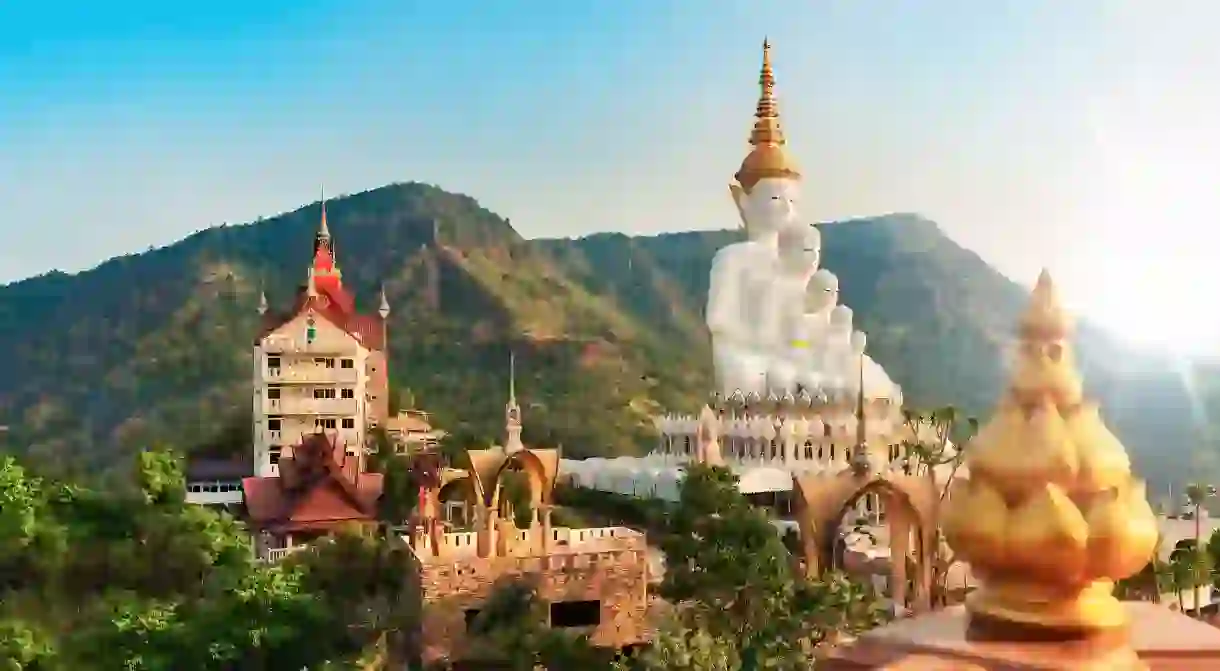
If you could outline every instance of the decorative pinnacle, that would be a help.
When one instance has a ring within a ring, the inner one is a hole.
[[[260,291],[259,301],[257,310],[259,315],[265,315],[269,308],[267,299],[265,291]]]
[[[380,291],[380,301],[378,313],[384,321],[389,315],[391,310],[387,297],[384,284],[382,284]]]
[[[515,393],[515,353],[510,351],[510,368],[509,391],[509,405],[515,407],[517,404]]]
[[[1049,272],[1043,268],[1033,290],[1030,302],[1020,321],[1019,334],[1024,340],[1061,340],[1070,335],[1072,326],[1070,317],[1061,302]]]
[[[786,144],[779,121],[779,115],[778,106],[774,95],[775,83],[775,78],[771,62],[771,48],[769,41],[765,39],[763,45],[763,60],[759,79],[760,89],[760,95],[755,113],[756,121],[750,136],[750,144],[755,146],[767,144],[780,145]]]
[[[327,221],[326,206],[326,199],[324,185],[321,190],[320,207],[321,205],[321,217],[320,224],[317,236],[321,239],[329,240],[330,234]]]

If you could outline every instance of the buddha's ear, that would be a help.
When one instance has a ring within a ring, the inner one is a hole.
[[[740,184],[734,183],[729,183],[729,189],[732,197],[737,209],[741,223],[743,229],[748,227],[744,209],[744,203],[746,196],[745,190]]]

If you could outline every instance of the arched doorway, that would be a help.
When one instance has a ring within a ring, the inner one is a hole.
[[[919,577],[924,561],[923,539],[926,524],[910,494],[904,488],[888,479],[876,478],[865,482],[848,490],[824,521],[821,545],[822,566],[844,570],[868,581],[896,605],[906,608],[922,597]]]
[[[463,475],[444,482],[440,488],[437,495],[441,517],[449,524],[459,529],[469,529],[474,523],[474,507],[478,502],[474,478],[468,475]]]
[[[495,475],[488,504],[491,509],[496,510],[502,519],[513,519],[519,528],[528,528],[535,511],[539,510],[549,499],[546,470],[540,459],[528,450],[522,450],[511,455],[501,464]]]

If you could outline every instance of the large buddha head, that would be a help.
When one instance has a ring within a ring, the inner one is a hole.
[[[800,173],[785,148],[786,143],[779,120],[778,108],[774,96],[775,81],[770,62],[770,44],[764,40],[763,51],[763,62],[760,80],[761,91],[755,114],[756,119],[750,138],[752,148],[735,175],[736,183],[731,185],[731,191],[750,238],[756,240],[772,235],[796,221]]]
[[[785,271],[794,274],[802,274],[811,273],[816,270],[820,260],[821,240],[820,232],[814,226],[804,226],[797,224],[790,224],[781,229],[779,235],[779,254],[781,263]]]

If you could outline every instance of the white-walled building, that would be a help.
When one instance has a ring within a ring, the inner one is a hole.
[[[388,414],[388,373],[385,352],[389,307],[383,290],[377,315],[358,314],[352,297],[342,284],[342,275],[335,258],[323,203],[319,230],[315,238],[313,259],[306,280],[291,310],[282,314],[269,313],[265,296],[261,297],[259,309],[264,318],[263,330],[254,343],[253,372],[253,475],[261,477],[278,476],[278,462],[284,448],[300,444],[305,436],[320,433],[333,437],[349,454],[363,456],[369,428],[384,422]]]

